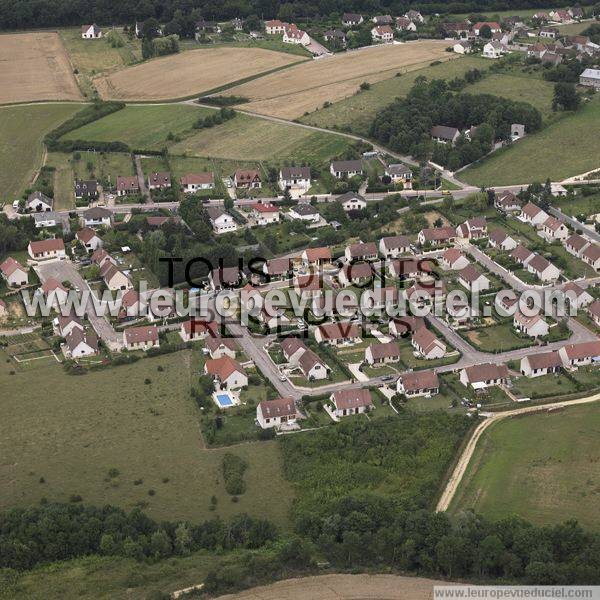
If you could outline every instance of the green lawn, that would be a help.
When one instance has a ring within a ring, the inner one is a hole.
[[[544,413],[503,421],[493,425],[481,438],[463,481],[450,507],[450,511],[455,514],[460,510],[471,508],[492,520],[517,515],[539,525],[562,522],[568,517],[577,519],[583,526],[598,530],[600,526],[597,510],[600,492],[600,449],[597,442],[600,425],[600,407],[598,403],[566,409],[552,414]]]
[[[430,79],[444,79],[449,80],[463,75],[465,71],[474,68],[483,69],[489,67],[489,62],[477,57],[462,57],[432,67],[429,63],[424,63],[422,68],[404,73],[399,76],[371,84],[370,90],[361,92],[303,117],[299,121],[309,124],[334,129],[349,130],[364,135],[368,134],[371,122],[377,113],[392,102],[395,97],[401,97],[407,95],[418,76],[424,76]]]
[[[576,216],[582,214],[587,216],[600,213],[600,194],[585,196],[578,194],[574,199],[554,199],[551,204],[559,209],[565,214],[571,216]]]
[[[22,367],[6,360],[6,354],[0,351],[0,380],[4,432],[0,440],[0,454],[4,458],[0,469],[1,509],[38,503],[42,499],[64,502],[73,494],[81,494],[84,504],[113,504],[128,509],[141,505],[154,519],[188,519],[195,522],[214,516],[228,517],[241,511],[264,517],[264,505],[273,503],[268,516],[276,523],[285,525],[292,496],[290,485],[282,479],[280,451],[275,442],[254,442],[223,450],[206,450],[199,428],[199,411],[190,394],[192,352],[186,351],[153,358],[145,358],[133,364],[90,373],[79,377],[66,375],[61,366],[47,359]],[[222,456],[225,451],[238,453],[250,464],[245,477],[248,488],[235,505],[225,491],[220,474]],[[106,474],[113,467],[121,473],[116,479],[109,479]],[[218,498],[216,511],[208,510],[212,494]]]
[[[221,125],[207,129],[201,130],[169,148],[172,154],[183,154],[199,156],[207,156],[239,160],[253,159],[258,160],[290,159],[306,162],[322,162],[340,154],[349,146],[350,140],[337,135],[313,131],[295,126],[272,122],[261,118],[239,114],[234,118]]]
[[[470,184],[479,186],[519,184],[545,180],[549,177],[553,180],[558,180],[592,170],[599,167],[600,145],[600,99],[596,97],[582,107],[577,113],[565,115],[560,119],[535,134],[529,136],[510,147],[496,152],[492,156],[460,173],[460,179]]]
[[[534,399],[553,397],[572,394],[587,389],[597,388],[600,384],[600,378],[598,372],[592,368],[581,368],[571,377],[564,373],[557,375],[546,375],[533,378],[521,377],[515,382],[513,391],[520,397],[528,397]]]
[[[35,171],[40,166],[42,155],[42,139],[45,134],[72,116],[82,108],[80,104],[46,104],[42,105],[14,106],[0,107],[0,188],[2,192],[2,201],[12,201],[28,186]]]
[[[515,333],[511,323],[508,322],[481,328],[465,331],[463,335],[471,345],[484,352],[501,352],[519,348],[528,347],[534,345],[535,341],[531,338],[525,337],[520,337]]]

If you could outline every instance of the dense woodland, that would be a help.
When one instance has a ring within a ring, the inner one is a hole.
[[[468,13],[485,11],[514,10],[528,8],[547,8],[547,0],[473,0],[461,2],[390,0],[321,0],[317,2],[269,0],[226,0],[220,3],[209,0],[148,0],[136,1],[105,0],[101,2],[94,0],[4,0],[0,5],[0,29],[15,29],[73,25],[96,22],[103,25],[132,23],[154,17],[165,23],[172,21],[176,11],[181,10],[184,14],[196,10],[207,20],[224,20],[252,15],[267,19],[276,17],[286,20],[312,19],[340,15],[344,12],[351,12],[403,14],[410,7],[428,14],[439,13]],[[567,6],[569,2],[559,0],[552,5]],[[593,1],[585,0],[578,4],[593,5]]]

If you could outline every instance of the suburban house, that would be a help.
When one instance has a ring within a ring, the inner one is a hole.
[[[33,213],[33,218],[35,223],[35,227],[39,229],[42,228],[48,228],[57,226],[59,223],[63,223],[61,217],[59,213],[54,211],[50,211],[48,212],[39,212]]]
[[[71,314],[66,316],[60,315],[53,321],[53,328],[55,333],[61,337],[65,337],[71,333],[74,329],[78,329],[83,332],[85,328],[80,318],[73,314]]]
[[[300,416],[293,398],[284,398],[283,397],[273,400],[265,400],[260,402],[256,409],[256,419],[259,425],[262,429],[266,429],[281,426],[288,423],[294,423]]]
[[[404,16],[412,21],[416,23],[425,23],[425,19],[420,12],[413,9],[411,9],[406,12]]]
[[[300,29],[294,24],[290,24],[284,28],[282,40],[284,43],[288,43],[306,46],[310,44],[311,40],[310,36],[304,31]]]
[[[82,220],[84,227],[109,227],[112,225],[113,213],[108,209],[101,207],[94,207],[85,211],[83,214]]]
[[[333,417],[337,419],[350,415],[359,414],[370,411],[373,407],[371,392],[367,389],[348,389],[334,392],[330,397],[332,405],[329,409]]]
[[[414,332],[411,343],[417,353],[427,360],[431,360],[443,358],[446,353],[446,345],[440,340],[429,330],[425,327],[423,327]]]
[[[65,357],[75,359],[88,356],[92,356],[98,354],[99,349],[98,342],[98,338],[95,332],[90,330],[87,331],[79,328],[75,328],[65,336],[65,342],[62,346],[62,350]]]
[[[494,205],[496,208],[504,212],[513,212],[521,210],[521,203],[519,199],[516,195],[509,191],[507,192],[503,192],[497,193],[495,198]]]
[[[91,262],[99,267],[101,267],[108,261],[116,265],[116,261],[107,251],[102,248],[98,248],[91,256]]]
[[[379,42],[392,42],[394,37],[394,33],[392,28],[388,25],[377,25],[371,29],[371,35],[373,40]]]
[[[398,235],[396,236],[390,236],[381,238],[379,244],[379,251],[382,256],[387,259],[392,259],[397,257],[410,251],[410,241],[408,237],[403,235]]]
[[[520,244],[518,244],[512,251],[509,256],[514,261],[525,266],[535,255],[532,251],[525,247]]]
[[[342,17],[342,24],[346,27],[351,27],[356,26],[362,24],[364,20],[362,15],[354,13],[344,13]]]
[[[389,15],[376,15],[370,20],[376,25],[391,25],[395,22],[391,15],[387,14]]]
[[[447,143],[454,145],[460,136],[460,132],[457,128],[453,127],[445,126],[441,125],[437,125],[431,128],[430,134],[432,139],[437,142],[446,144]]]
[[[483,51],[481,55],[487,58],[496,59],[501,58],[504,54],[508,52],[507,46],[499,41],[493,40],[488,42],[483,46]]]
[[[184,193],[195,193],[204,190],[214,189],[215,185],[214,180],[214,173],[210,172],[200,172],[202,173],[186,174],[180,178],[180,183]]]
[[[258,203],[253,205],[250,212],[250,216],[258,226],[264,226],[270,224],[280,222],[280,215],[279,208],[275,205],[271,203]]]
[[[258,189],[262,187],[262,181],[258,170],[254,169],[237,169],[234,174],[233,179],[235,187],[237,188]]]
[[[488,290],[490,287],[490,280],[472,264],[470,264],[458,273],[458,279],[459,283],[472,292],[478,292]]]
[[[401,317],[396,317],[391,320],[389,324],[389,333],[396,337],[400,337],[413,334],[413,333],[422,328],[426,327],[423,317],[415,317],[410,315],[406,315]]]
[[[576,283],[571,281],[564,285],[562,289],[565,296],[566,303],[573,307],[573,308],[580,309],[590,304],[594,301],[594,297]]]
[[[554,27],[547,26],[545,27],[541,27],[538,33],[538,37],[548,39],[556,39],[559,33],[558,28]]]
[[[140,192],[138,176],[117,176],[116,186],[116,190],[117,196],[122,196],[141,193]]]
[[[121,299],[121,309],[119,315],[119,319],[122,320],[133,318],[142,314],[142,304],[140,301],[139,293],[134,289],[129,289],[122,294]]]
[[[303,221],[309,223],[317,223],[320,221],[321,217],[317,209],[313,205],[305,203],[301,203],[291,207],[288,213],[289,218],[296,220]]]
[[[289,190],[293,195],[300,195],[308,191],[311,186],[311,174],[310,167],[282,167],[279,172],[279,176],[278,183],[281,190]]]
[[[421,246],[429,244],[434,246],[452,243],[456,240],[456,230],[450,226],[445,227],[425,228],[418,232],[418,241]]]
[[[394,341],[384,343],[378,343],[370,344],[365,351],[365,360],[370,366],[399,362],[401,355],[400,349],[398,343]]]
[[[361,339],[360,332],[360,328],[357,324],[349,322],[336,322],[319,325],[314,332],[316,342],[334,346],[351,345],[360,343]]]
[[[598,91],[600,88],[600,69],[587,68],[580,74],[579,81],[580,85],[593,88]]]
[[[520,363],[520,372],[525,376],[531,378],[559,372],[563,365],[559,352],[554,351],[529,355],[523,358]]]
[[[8,286],[13,287],[28,285],[28,271],[17,261],[13,257],[8,257],[5,261],[0,264],[0,271],[4,280],[5,280]]]
[[[408,17],[404,17],[396,17],[395,21],[395,25],[398,30],[403,31],[407,31],[416,32],[417,28],[416,24],[410,19]]]
[[[103,32],[95,23],[91,25],[81,25],[81,39],[97,39],[102,38]]]
[[[209,281],[211,288],[215,291],[227,288],[235,287],[239,285],[241,278],[241,274],[238,267],[220,267],[212,270],[209,274]]]
[[[405,258],[403,259],[393,259],[389,265],[389,271],[391,276],[400,279],[413,279],[421,277],[427,277],[431,275],[431,266],[430,261],[411,258]]]
[[[420,307],[432,302],[437,303],[445,299],[447,292],[446,286],[444,282],[438,280],[431,283],[426,283],[416,282],[409,288],[404,291],[404,296],[408,302]]]
[[[527,316],[518,311],[513,315],[513,325],[517,331],[534,338],[548,336],[549,328],[547,322],[539,315]]]
[[[214,359],[222,358],[224,356],[228,356],[235,359],[237,352],[237,348],[233,339],[227,338],[208,336],[205,342],[205,347],[208,351],[211,358]]]
[[[99,248],[103,245],[102,239],[98,236],[94,230],[88,227],[86,227],[76,232],[76,237],[78,241],[79,241],[88,252],[93,252]]]
[[[149,190],[162,189],[166,189],[171,187],[171,180],[170,173],[166,172],[153,172],[148,177],[148,186]]]
[[[272,278],[283,278],[291,273],[293,268],[292,259],[283,257],[267,260],[263,266],[263,272]]]
[[[466,387],[471,386],[474,390],[483,389],[492,386],[505,385],[509,380],[508,367],[504,364],[484,363],[464,368],[460,372],[460,381]]]
[[[406,187],[410,187],[412,184],[413,173],[411,169],[405,165],[401,163],[393,163],[395,164],[390,164],[386,167],[384,172],[386,177],[387,175],[394,184],[402,183]]]
[[[596,244],[591,244],[586,248],[585,248],[581,254],[581,260],[592,267],[597,271],[600,270],[600,246]]]
[[[397,389],[398,393],[403,394],[407,397],[430,396],[436,395],[439,391],[439,382],[438,377],[435,371],[413,371],[413,372],[402,374],[397,381]]]
[[[597,327],[600,327],[600,300],[596,300],[588,306],[587,311],[590,317],[593,321]]]
[[[194,341],[203,340],[210,336],[211,337],[217,336],[217,323],[210,321],[205,321],[191,318],[189,321],[182,322],[179,334],[183,341],[187,342]]]
[[[61,238],[55,238],[38,241],[30,241],[28,248],[28,253],[31,258],[35,260],[45,260],[55,258],[61,259],[66,257],[64,242]]]
[[[297,275],[294,279],[294,292],[301,298],[314,298],[322,295],[322,283],[320,275],[316,274],[310,274],[308,275]]]
[[[340,30],[336,29],[329,29],[324,32],[323,35],[324,40],[328,42],[337,42],[340,46],[345,47],[346,43],[346,36],[344,32]]]
[[[555,281],[560,277],[560,270],[546,259],[540,255],[535,255],[532,259],[528,261],[526,265],[527,271],[536,275],[542,282]]]
[[[302,354],[308,350],[308,349],[304,342],[300,338],[294,337],[289,337],[284,339],[279,343],[283,354],[287,362],[293,365],[297,365]]]
[[[573,369],[591,364],[600,362],[600,339],[595,341],[570,344],[563,347],[558,351],[564,366]]]
[[[340,161],[332,161],[330,165],[330,171],[333,176],[339,179],[345,178],[345,177],[349,178],[354,176],[363,174],[363,162],[360,160],[342,160]]]
[[[367,203],[364,197],[359,194],[355,192],[350,191],[338,196],[337,201],[341,203],[343,208],[345,212],[349,212],[353,211],[362,210],[367,207]]]
[[[57,311],[59,310],[61,306],[65,303],[68,297],[68,290],[64,285],[54,278],[49,277],[38,290],[38,292],[43,294],[46,298],[47,306],[52,308]]]
[[[25,209],[31,212],[49,212],[53,210],[54,202],[53,198],[51,198],[39,191],[34,191],[28,195],[25,205]]]
[[[159,347],[160,344],[157,326],[146,326],[132,327],[125,329],[123,333],[124,345],[127,350],[143,350],[145,351],[153,347]]]
[[[213,230],[217,234],[221,234],[231,232],[237,230],[237,225],[232,216],[222,210],[221,208],[213,206],[208,206],[206,210],[210,220]]]
[[[331,247],[319,247],[317,248],[307,248],[302,252],[301,257],[302,262],[305,267],[318,266],[325,264],[331,263],[332,259]]]
[[[339,272],[338,275],[338,280],[343,287],[348,287],[352,285],[359,285],[367,283],[365,282],[370,282],[373,277],[373,272],[369,263],[359,262],[360,263],[349,264],[345,264]]]
[[[368,261],[378,259],[378,250],[376,244],[373,242],[364,243],[360,242],[347,246],[345,249],[345,257],[347,261],[358,260],[363,260]]]
[[[520,217],[521,220],[534,226],[541,226],[548,219],[549,215],[538,206],[530,202],[529,202],[524,206],[522,207]]]
[[[476,36],[480,36],[482,29],[487,26],[490,30],[492,34],[497,33],[501,31],[501,26],[496,22],[477,22],[472,26],[472,30]]]
[[[123,272],[115,265],[111,261],[106,261],[100,268],[100,274],[109,290],[113,291],[118,290],[126,290],[132,288],[133,284],[127,275]]]
[[[447,36],[461,39],[467,38],[469,35],[471,30],[468,22],[462,21],[464,22],[446,22],[441,24],[441,28]]]
[[[278,20],[269,20],[264,23],[265,27],[265,31],[267,35],[280,35],[284,33],[285,27],[289,24]]]
[[[505,251],[510,251],[515,249],[518,245],[516,241],[511,237],[506,234],[506,232],[500,229],[496,229],[489,233],[489,242],[491,247],[499,249]]]
[[[475,217],[466,221],[457,227],[457,237],[470,240],[477,239],[481,239],[487,237],[487,223],[485,217]]]
[[[205,373],[212,376],[216,386],[223,390],[235,390],[248,386],[248,378],[243,368],[239,363],[229,356],[224,356],[217,359],[207,359],[205,363]]]
[[[373,289],[365,290],[364,294],[361,298],[361,303],[368,309],[378,310],[393,306],[397,306],[399,302],[399,289],[395,286],[389,286],[385,287],[377,287]]]
[[[566,250],[574,256],[579,257],[584,249],[589,245],[589,241],[578,234],[572,234],[564,241],[564,245]]]
[[[310,381],[326,379],[328,376],[329,368],[319,357],[316,353],[309,349],[302,353],[298,360],[297,364],[306,379]]]
[[[75,198],[78,200],[86,200],[90,202],[97,200],[99,196],[98,185],[97,180],[75,180],[74,187]]]
[[[447,270],[459,270],[463,269],[470,264],[468,259],[461,251],[456,248],[449,248],[441,255],[440,262],[443,268]]]
[[[181,225],[182,219],[178,216],[147,216],[146,219],[146,223],[149,228],[155,229],[160,228],[167,224],[172,224]]]
[[[556,218],[551,216],[549,216],[542,224],[539,234],[550,241],[561,240],[566,240],[569,236],[569,231],[565,224]]]
[[[473,52],[473,43],[467,40],[462,40],[457,42],[453,46],[453,52],[460,54],[469,54]]]

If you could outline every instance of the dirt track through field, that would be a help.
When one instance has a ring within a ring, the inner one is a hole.
[[[221,86],[302,60],[300,56],[257,48],[224,48],[192,50],[152,60],[144,63],[123,69],[114,73],[96,78],[94,83],[102,98],[122,100],[160,100],[181,98],[202,93]]]
[[[81,100],[82,96],[75,80],[67,53],[58,34],[51,32],[35,32],[31,33],[0,35],[0,104],[32,101],[53,100]]]
[[[324,102],[335,102],[356,93],[362,82],[372,83],[393,77],[398,73],[402,73],[421,68],[437,60],[441,61],[455,59],[457,55],[445,52],[448,43],[444,41],[428,40],[404,44],[389,44],[343,53],[327,58],[312,61],[291,67],[281,72],[273,73],[229,89],[226,94],[249,98],[251,102],[243,105],[244,110],[289,119],[300,117],[306,112],[311,112],[323,106]]]
[[[432,600],[434,585],[452,585],[451,583],[416,577],[407,577],[392,575],[374,575],[364,574],[350,575],[334,574],[286,580],[266,586],[261,586],[235,594],[222,596],[217,600],[379,600]]]

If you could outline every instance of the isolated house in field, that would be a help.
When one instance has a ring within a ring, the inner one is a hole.
[[[83,25],[81,28],[81,39],[98,39],[102,38],[103,34],[102,30],[95,24],[90,25]]]
[[[194,341],[203,340],[209,337],[218,337],[218,327],[217,322],[194,319],[193,318],[188,321],[182,322],[179,334],[183,341],[187,342]]]
[[[122,196],[136,194],[140,194],[139,181],[137,176],[117,176],[116,186],[116,190],[117,196]]]
[[[365,198],[359,194],[354,192],[347,192],[339,196],[338,196],[336,200],[341,203],[343,208],[345,212],[349,212],[363,210],[367,205]]]
[[[306,267],[320,266],[326,264],[331,263],[332,259],[331,247],[320,247],[318,248],[308,248],[303,251],[301,256],[302,264]]]
[[[540,226],[548,219],[549,215],[538,206],[530,202],[528,202],[521,210],[520,218],[521,220],[534,226]]]
[[[378,42],[392,42],[394,37],[394,33],[392,28],[388,25],[377,25],[371,29],[371,34],[373,41]]]
[[[425,360],[431,360],[443,358],[446,352],[446,345],[440,340],[429,330],[426,328],[421,328],[414,333],[412,337],[411,343],[416,352],[422,356]]]
[[[113,213],[108,209],[101,207],[94,207],[87,210],[83,213],[82,222],[84,227],[111,227],[113,218]]]
[[[334,346],[353,345],[361,342],[360,329],[357,324],[350,322],[336,322],[334,323],[329,323],[318,326],[315,331],[315,340],[319,343]]]
[[[304,204],[298,204],[290,208],[288,215],[291,219],[305,222],[310,223],[318,223],[321,217],[318,211],[315,207],[310,204],[302,203]]]
[[[439,391],[439,382],[437,374],[433,371],[416,371],[403,374],[398,378],[397,385],[397,391],[407,397],[430,396],[436,395]]]
[[[206,208],[214,233],[218,234],[229,233],[237,230],[237,225],[232,216],[218,207],[212,206]]]
[[[401,357],[401,352],[398,343],[394,341],[384,343],[374,343],[369,345],[365,351],[365,361],[372,366],[399,362]]]
[[[9,287],[18,287],[28,285],[28,271],[17,261],[13,257],[9,257],[0,264],[0,272]]]
[[[499,250],[508,251],[514,250],[517,246],[517,242],[513,238],[509,236],[502,230],[498,229],[490,232],[489,237],[489,242],[491,247],[501,249]]]
[[[103,244],[102,240],[96,233],[93,229],[87,227],[77,231],[76,236],[77,239],[88,252],[93,252],[102,246]]]
[[[208,359],[205,363],[205,372],[213,377],[215,382],[215,386],[222,390],[235,390],[248,386],[248,378],[242,366],[236,361],[227,355],[217,359]]]
[[[509,377],[507,365],[503,364],[484,363],[465,368],[460,371],[460,381],[466,387],[470,386],[474,389],[483,389],[492,386],[505,385],[508,381]]]
[[[99,349],[97,336],[94,331],[90,330],[86,331],[75,327],[72,331],[65,336],[65,342],[62,347],[64,355],[68,358],[75,359],[98,354]]]
[[[253,205],[250,214],[251,217],[257,225],[262,226],[280,222],[280,214],[279,209],[276,205],[269,203],[258,203]]]
[[[262,429],[266,429],[275,427],[279,427],[285,424],[294,423],[300,416],[293,398],[282,398],[284,397],[273,400],[266,400],[259,403],[256,409],[256,419],[259,425]]]
[[[308,191],[311,186],[311,174],[310,167],[282,167],[279,172],[278,184],[280,189],[284,191],[289,190],[293,197],[300,195]]]
[[[410,241],[408,237],[403,235],[396,236],[382,237],[379,243],[379,251],[382,256],[387,259],[393,259],[410,251]]]
[[[359,414],[370,411],[373,407],[371,392],[367,389],[350,389],[346,390],[340,390],[333,393],[330,397],[331,406],[329,408],[333,416],[337,419],[352,415]]]
[[[183,192],[187,194],[192,194],[200,191],[214,189],[215,185],[214,180],[214,173],[210,172],[201,172],[199,173],[186,174],[180,178],[180,182]]]
[[[432,139],[437,142],[441,143],[454,145],[460,136],[460,132],[457,128],[453,127],[445,126],[441,125],[437,125],[431,128],[430,134]]]
[[[463,269],[469,265],[469,260],[461,251],[456,248],[447,248],[442,255],[440,259],[440,263],[443,268],[447,270],[459,270]]]
[[[74,184],[74,190],[75,196],[77,200],[87,200],[88,202],[92,202],[98,199],[99,195],[98,186],[97,180],[76,180]]]
[[[339,179],[346,178],[350,178],[354,176],[363,174],[363,162],[360,160],[342,160],[338,161],[332,161],[330,165],[330,171],[333,176]]]
[[[156,190],[167,189],[171,187],[171,178],[170,173],[166,172],[153,172],[148,177],[148,186],[149,190]]]
[[[45,260],[57,258],[61,259],[66,257],[64,242],[61,238],[56,238],[52,239],[48,239],[40,241],[30,241],[28,248],[28,252],[30,257],[35,260]]]
[[[473,265],[470,264],[459,272],[458,277],[459,283],[472,292],[479,292],[487,290],[490,288],[490,280]]]
[[[254,169],[239,169],[235,171],[233,178],[234,184],[236,188],[254,189],[258,189],[262,187],[262,181],[258,170]]]
[[[520,360],[520,372],[525,376],[531,378],[559,372],[563,366],[559,353],[556,351],[551,351],[527,356]]]
[[[513,317],[513,325],[517,331],[534,338],[548,336],[549,329],[548,325],[544,319],[539,315],[527,316],[517,311]]]
[[[550,241],[565,240],[569,237],[569,231],[565,224],[556,218],[551,216],[549,216],[542,224],[539,232],[542,237],[544,237]]]
[[[31,212],[49,212],[53,210],[54,203],[54,199],[47,196],[39,191],[35,191],[30,193],[26,201],[25,205],[25,209]]]
[[[574,344],[570,344],[563,347],[558,351],[564,366],[571,369],[576,369],[581,366],[600,363],[600,340]]]
[[[160,345],[157,326],[141,326],[139,327],[132,327],[125,329],[123,333],[124,345],[126,349],[132,351],[137,350],[141,350],[145,351],[149,349]]]

